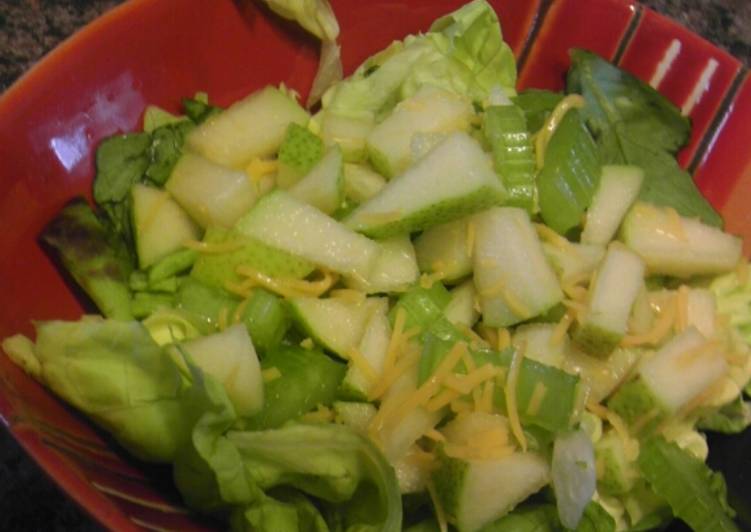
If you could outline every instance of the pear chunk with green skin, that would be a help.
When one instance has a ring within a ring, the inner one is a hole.
[[[323,141],[307,128],[293,122],[287,128],[284,139],[280,147],[277,159],[279,164],[276,180],[279,187],[288,188],[295,184],[313,168],[320,160],[324,152]]]
[[[373,388],[380,380],[383,374],[385,360],[392,333],[388,317],[388,298],[381,298],[374,301],[371,313],[364,327],[364,332],[356,349],[367,363],[369,369],[364,368],[358,363],[350,359],[347,372],[342,383],[342,392],[345,396],[367,401],[370,393]]]
[[[258,240],[267,245],[308,260],[317,265],[345,275],[368,279],[381,250],[377,243],[353,231],[317,209],[298,200],[285,191],[277,190],[264,197],[236,224],[235,229],[240,233]]]
[[[468,215],[501,203],[506,197],[505,190],[494,172],[491,161],[478,142],[465,133],[458,132],[450,135],[398,178],[391,181],[375,196],[357,208],[345,221],[348,227],[371,237],[382,238],[397,234],[406,234]]]
[[[237,266],[244,265],[264,274],[274,277],[289,278],[304,278],[314,271],[315,265],[309,261],[263,243],[257,240],[238,233],[237,231],[211,226],[205,232],[203,242],[209,244],[227,245],[227,251],[222,253],[200,253],[191,271],[191,277],[216,288],[225,289],[228,283],[240,282],[241,278],[237,271]]]
[[[344,168],[344,181],[345,197],[357,204],[365,202],[377,194],[386,185],[386,180],[379,174],[364,164],[349,163],[345,163]]]
[[[450,282],[460,279],[472,273],[473,264],[472,259],[472,250],[468,241],[470,217],[466,217],[431,227],[424,231],[415,241],[415,250],[420,271],[427,273],[438,273],[442,274],[442,280]]]
[[[360,162],[367,158],[366,139],[375,125],[371,118],[359,118],[344,116],[328,110],[322,112],[321,125],[321,135],[325,145],[331,147],[337,145],[341,148],[345,160],[349,162]]]
[[[564,298],[556,277],[543,252],[540,241],[527,213],[524,209],[509,207],[495,207],[474,217],[476,232],[474,251],[474,281],[479,296],[484,324],[493,327],[504,327],[525,321],[544,312],[560,302]]]
[[[723,273],[733,270],[737,265],[742,253],[742,240],[719,229],[705,224],[696,219],[692,219],[680,216],[671,208],[658,207],[638,201],[628,213],[622,225],[621,232],[622,240],[645,261],[649,273],[658,275],[662,274],[683,278],[699,275],[711,275]]]
[[[444,315],[452,324],[465,326],[469,328],[473,327],[479,318],[479,313],[476,307],[476,299],[477,295],[473,281],[470,279],[460,285],[454,288],[450,292],[451,298],[447,306],[443,311]]]
[[[255,158],[271,156],[278,151],[290,123],[306,125],[310,116],[293,98],[276,87],[268,86],[235,103],[224,111],[211,117],[192,131],[187,138],[188,147],[215,163],[232,168],[241,168]]]
[[[623,165],[607,165],[602,167],[600,180],[591,205],[586,214],[586,221],[581,236],[581,243],[588,244],[606,245],[616,233],[625,215],[638,196],[644,176],[644,172],[640,167]]]
[[[380,293],[404,292],[418,280],[419,273],[413,245],[408,236],[402,235],[388,238],[377,242],[381,246],[381,251],[368,278],[346,277],[345,282],[348,286],[369,294]]]
[[[183,243],[200,237],[200,230],[187,214],[170,196],[166,191],[140,184],[135,184],[131,190],[133,205],[133,218],[137,252],[140,268],[144,269],[182,247]]]
[[[252,207],[258,196],[258,191],[245,172],[234,170],[217,164],[196,154],[186,152],[180,158],[175,166],[165,187],[175,199],[201,227],[205,228],[212,224],[229,228],[245,213]]]
[[[542,246],[546,256],[561,280],[562,281],[583,275],[591,274],[596,268],[605,254],[605,247],[599,245],[575,243],[571,242],[558,244],[551,242],[543,242]]]
[[[438,467],[432,476],[438,498],[447,514],[460,532],[474,532],[510,512],[515,506],[547,484],[551,478],[548,463],[540,456],[533,453],[516,452],[500,459],[482,460],[465,460],[448,456],[444,453],[439,454]]]
[[[590,298],[584,318],[574,336],[575,341],[586,351],[594,356],[607,357],[626,334],[631,309],[644,284],[645,265],[639,256],[619,243],[613,243],[609,247],[590,288]]]
[[[200,337],[182,344],[194,363],[204,371],[222,383],[239,416],[249,416],[261,410],[264,402],[264,388],[259,361],[254,347],[246,328],[243,324],[237,324],[221,332],[208,336]]]
[[[413,96],[399,103],[390,115],[373,129],[367,137],[367,146],[371,162],[378,171],[388,178],[392,178],[401,173],[412,163],[411,150],[411,142],[414,134],[429,132],[446,132],[467,130],[474,114],[471,102],[465,98],[445,90],[430,86],[424,86]]]
[[[296,198],[317,208],[327,214],[331,214],[341,206],[343,199],[343,164],[341,150],[337,147],[332,147],[323,157],[302,179],[289,189],[289,193]]]
[[[289,305],[294,320],[301,329],[319,344],[328,350],[344,359],[349,359],[351,350],[357,347],[364,334],[366,325],[374,310],[375,305],[379,305],[379,299],[367,299],[357,302],[345,300],[341,298],[331,298],[323,299],[308,297],[297,297],[289,300]]]
[[[696,397],[706,390],[727,372],[728,366],[720,347],[708,340],[694,327],[689,327],[664,345],[656,353],[639,363],[638,378],[621,386],[608,402],[608,406],[628,423],[642,422],[646,419],[647,426],[641,428],[645,431],[666,417],[674,414]]]

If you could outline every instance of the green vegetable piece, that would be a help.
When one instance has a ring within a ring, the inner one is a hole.
[[[195,250],[187,249],[181,249],[166,256],[150,266],[147,273],[148,283],[152,285],[159,282],[185,272],[192,267],[199,255]]]
[[[195,127],[192,122],[183,120],[172,124],[166,124],[154,130],[151,136],[151,143],[148,151],[150,163],[145,173],[146,177],[157,186],[163,186],[169,178],[174,167],[182,153],[182,148],[187,134]]]
[[[216,106],[210,105],[207,98],[205,99],[199,98],[198,94],[193,98],[187,98],[182,101],[184,111],[188,118],[196,124],[200,124],[213,116],[222,112],[221,108]]]
[[[182,282],[175,296],[175,302],[177,307],[197,317],[201,323],[201,330],[205,334],[215,331],[219,317],[224,312],[229,318],[240,301],[226,292],[189,277]]]
[[[147,292],[138,292],[134,294],[130,304],[131,312],[133,317],[140,320],[149,316],[158,310],[172,308],[174,305],[174,299],[170,294],[166,294]]]
[[[623,384],[608,401],[608,407],[619,415],[626,423],[631,424],[649,415],[649,419],[646,426],[642,427],[642,431],[647,433],[660,422],[665,419],[666,413],[663,407],[653,393],[641,379],[636,379]]]
[[[277,348],[280,344],[290,326],[291,321],[287,307],[281,298],[265,290],[259,288],[253,290],[246,303],[240,303],[243,307],[239,320],[246,326],[254,345],[260,352],[264,353]]]
[[[241,265],[246,265],[259,272],[273,277],[288,278],[303,278],[310,274],[315,267],[311,262],[265,244],[255,239],[215,226],[207,228],[203,241],[209,244],[237,243],[237,246],[228,247],[227,251],[223,253],[200,253],[191,271],[191,276],[200,281],[214,287],[224,289],[228,283],[238,283],[241,278],[236,272],[236,268]]]
[[[536,132],[541,129],[550,114],[564,97],[561,93],[538,89],[526,89],[510,99],[515,105],[523,111],[530,132]]]
[[[40,381],[60,397],[85,414],[107,431],[127,450],[140,459],[152,462],[171,462],[177,450],[187,439],[191,425],[183,410],[184,383],[178,368],[153,340],[143,325],[137,322],[85,318],[77,322],[50,321],[36,323],[37,341],[32,353],[40,366]]]
[[[581,521],[574,532],[616,532],[616,524],[613,518],[601,505],[592,500],[585,508]]]
[[[425,329],[438,319],[443,317],[443,311],[451,300],[451,295],[441,282],[434,282],[429,289],[416,284],[401,296],[390,312],[390,320],[393,327],[399,307],[406,311],[404,330],[408,330],[414,327]]]
[[[289,188],[309,172],[323,156],[324,148],[323,141],[306,127],[293,122],[288,126],[278,154],[279,168],[277,179],[278,185],[283,188]]]
[[[730,434],[738,434],[744,431],[747,427],[751,425],[751,405],[748,401],[744,401],[740,394],[735,400],[714,411],[704,413],[699,419],[697,423],[697,429]]]
[[[296,491],[277,489],[274,493],[274,497],[264,497],[259,501],[247,507],[237,508],[232,514],[230,520],[231,530],[238,532],[297,532],[302,530],[308,532],[329,532],[329,527],[320,512],[306,496]]]
[[[585,210],[590,205],[599,181],[600,173],[599,154],[595,143],[585,125],[578,110],[572,109],[566,113],[550,140],[545,153],[544,165],[538,177],[538,187],[541,215],[546,224],[563,235],[580,224]]]
[[[725,483],[720,473],[712,472],[704,463],[681,449],[675,444],[658,437],[650,439],[641,446],[638,462],[641,472],[656,493],[667,501],[676,517],[680,518],[694,530],[713,532],[737,531],[738,528],[733,521],[734,513],[727,503]]]
[[[163,126],[178,123],[183,121],[190,120],[187,117],[173,114],[155,105],[149,105],[144,112],[143,121],[143,129],[145,133],[150,133]]]
[[[554,505],[544,504],[522,506],[501,518],[481,528],[481,532],[554,532],[560,529],[560,524],[558,520],[557,511]]]
[[[111,318],[127,320],[132,317],[130,302],[131,293],[128,284],[132,263],[124,244],[116,235],[112,235],[97,217],[83,198],[77,198],[68,203],[44,229],[40,236],[41,241],[50,246],[64,267],[104,315]]]
[[[298,347],[283,347],[265,354],[261,364],[263,371],[274,367],[280,372],[280,376],[265,383],[265,403],[262,411],[248,420],[248,429],[257,430],[279,427],[288,421],[296,418],[320,405],[331,405],[336,398],[336,393],[345,372],[345,366],[333,360],[318,350],[308,350]]]
[[[598,492],[608,495],[623,495],[631,490],[636,482],[640,478],[636,463],[627,458],[623,440],[613,430],[606,434],[595,444],[595,448],[598,476]]]
[[[133,238],[130,215],[130,191],[132,186],[141,180],[149,165],[149,159],[148,150],[151,143],[150,135],[146,133],[137,133],[110,137],[102,141],[96,151],[96,175],[93,186],[93,194],[95,202],[105,211],[111,224],[117,233],[122,235],[128,245],[132,245]]]
[[[532,144],[523,111],[514,105],[505,105],[501,106],[490,106],[485,110],[483,126],[484,133],[492,149],[494,167],[509,195],[507,205],[523,208],[529,212],[533,211],[535,207],[535,178],[536,168]]]
[[[572,65],[568,75],[568,91],[582,94],[588,103],[581,112],[596,139],[603,162],[610,164],[630,164],[641,167],[646,174],[638,198],[657,205],[674,207],[682,216],[699,218],[705,223],[718,227],[722,225],[721,218],[699,191],[688,173],[680,168],[674,156],[688,138],[690,129],[689,119],[682,115],[680,110],[650,86],[594,54],[583,50],[572,50],[571,55]]]

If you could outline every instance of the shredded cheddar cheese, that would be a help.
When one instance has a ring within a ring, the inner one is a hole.
[[[497,335],[498,340],[496,345],[498,350],[501,351],[511,346],[511,336],[509,330],[506,328],[499,328]]]
[[[240,241],[229,241],[218,243],[211,243],[194,240],[186,240],[182,245],[188,249],[192,249],[205,254],[221,254],[233,252],[243,248],[246,244]]]
[[[476,237],[476,225],[473,219],[469,219],[471,220],[467,223],[466,246],[466,253],[468,257],[472,257],[474,253],[474,249]]]
[[[428,481],[427,486],[431,501],[433,505],[439,530],[439,532],[448,532],[448,526],[446,514],[438,496],[432,481]]]
[[[628,347],[638,346],[647,344],[652,345],[658,344],[670,331],[673,328],[677,312],[676,298],[674,297],[667,301],[661,306],[658,317],[654,322],[651,329],[647,332],[641,335],[626,335],[621,342],[621,346]]]
[[[264,177],[268,176],[278,171],[279,165],[277,160],[267,160],[256,157],[251,160],[245,170],[252,183],[258,185]]]
[[[346,353],[349,359],[354,365],[371,384],[377,382],[379,377],[376,371],[368,360],[356,347],[352,347]]]
[[[312,350],[315,346],[315,345],[312,339],[308,337],[304,339],[300,342],[300,346],[305,349],[308,350]]]
[[[688,314],[689,310],[688,308],[689,302],[688,298],[689,294],[689,288],[685,285],[681,285],[677,292],[676,299],[676,313],[675,328],[677,332],[681,332],[685,330],[688,325]]]
[[[281,371],[276,367],[272,367],[262,370],[262,378],[264,382],[270,382],[277,379],[281,377],[282,375]]]
[[[231,322],[234,324],[240,323],[243,315],[249,303],[250,298],[246,298],[238,304],[233,314]]]
[[[550,139],[568,111],[572,109],[584,107],[585,101],[582,95],[572,94],[563,98],[556,106],[553,110],[540,130],[535,135],[535,147],[537,167],[542,168],[544,164],[544,157],[547,146]]]
[[[226,329],[228,325],[229,312],[229,308],[225,306],[226,307],[222,307],[219,313],[217,321],[217,325],[220,331],[222,331]]]
[[[534,416],[538,413],[544,399],[547,393],[547,388],[544,383],[540,381],[536,383],[526,410],[526,415]]]
[[[518,379],[522,362],[524,355],[524,348],[514,350],[508,374],[504,391],[506,401],[507,413],[511,429],[513,434],[523,451],[527,451],[527,441],[522,428],[517,407],[516,394]]]
[[[445,436],[440,432],[434,428],[429,429],[424,435],[426,437],[434,441],[439,442],[445,442],[446,440]]]
[[[747,285],[749,281],[749,264],[745,257],[742,257],[736,267],[735,271],[737,279],[740,285],[743,286]]]
[[[550,346],[557,346],[561,344],[565,338],[566,334],[572,323],[574,318],[573,312],[569,309],[556,325],[549,340]]]
[[[425,273],[420,276],[419,283],[421,287],[425,289],[429,289],[437,282],[442,280],[445,276],[444,272],[437,271],[432,273]]]
[[[240,275],[247,278],[248,281],[271,291],[286,298],[306,296],[313,297],[318,297],[322,295],[332,287],[338,279],[337,275],[327,270],[322,271],[323,277],[314,281],[310,281],[291,278],[275,278],[265,274],[247,265],[241,265],[236,268],[236,272]]]

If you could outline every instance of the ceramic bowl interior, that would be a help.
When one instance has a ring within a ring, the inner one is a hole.
[[[31,333],[31,319],[76,318],[87,308],[39,247],[35,238],[47,220],[73,195],[90,195],[94,149],[102,137],[139,128],[144,107],[151,103],[176,111],[182,97],[205,90],[217,104],[225,105],[266,84],[284,82],[305,96],[316,68],[317,46],[312,39],[249,0],[131,0],[102,18],[61,46],[5,93],[0,101],[0,216],[0,272],[0,338],[16,332]],[[505,36],[519,60],[519,87],[562,89],[570,47],[586,47],[610,59],[659,89],[691,118],[694,132],[679,162],[691,172],[704,194],[725,217],[728,229],[747,238],[746,253],[751,249],[751,209],[746,208],[751,188],[751,150],[743,149],[751,135],[751,85],[746,70],[737,60],[673,22],[629,0],[491,0],[501,19]],[[120,530],[159,529],[198,530],[212,526],[185,511],[170,483],[169,470],[142,465],[127,457],[107,438],[0,355],[0,416],[30,455],[75,500],[106,528]],[[331,0],[342,27],[343,63],[349,73],[367,56],[404,35],[427,29],[433,19],[460,6],[463,0]],[[751,472],[751,434],[715,439],[711,462],[725,471],[732,499],[746,524],[751,503],[746,481]]]

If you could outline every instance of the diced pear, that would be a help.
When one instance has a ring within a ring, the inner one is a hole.
[[[345,281],[347,285],[369,294],[380,293],[404,292],[417,281],[419,274],[414,248],[408,236],[402,235],[384,239],[376,242],[380,245],[381,249],[369,276],[365,279],[353,277],[346,277]]]
[[[683,278],[699,275],[711,275],[724,273],[733,270],[739,262],[742,252],[742,242],[740,238],[724,232],[720,229],[705,224],[696,219],[692,219],[680,216],[673,209],[658,207],[638,201],[628,213],[623,223],[621,232],[623,241],[645,260],[649,273],[669,275]]]
[[[327,214],[331,214],[341,206],[343,199],[343,187],[342,156],[341,151],[337,146],[328,151],[318,163],[299,181],[289,189],[289,193],[296,198],[317,208]]]
[[[461,325],[469,328],[473,327],[479,318],[479,312],[477,309],[477,295],[473,281],[470,279],[454,288],[450,291],[451,299],[443,312],[445,317],[454,325]]]
[[[324,152],[323,141],[307,128],[293,122],[288,127],[278,153],[278,171],[276,179],[278,185],[282,188],[289,188],[309,172],[320,160]]]
[[[590,354],[602,357],[608,356],[625,335],[632,306],[643,286],[645,267],[640,257],[617,242],[610,246],[596,274],[593,284],[590,288],[590,299],[583,319],[574,336],[577,343]]]
[[[213,116],[192,131],[187,138],[187,146],[215,163],[232,168],[242,168],[255,158],[271,156],[278,151],[290,123],[307,124],[309,115],[292,97],[276,87],[268,86],[235,103],[223,112]]]
[[[259,361],[254,347],[244,324],[237,324],[221,332],[208,336],[200,337],[182,344],[194,363],[224,385],[229,397],[240,416],[248,416],[260,411],[264,402],[264,388]]]
[[[601,177],[590,207],[587,212],[584,228],[581,234],[581,242],[587,244],[606,245],[615,235],[625,215],[638,196],[645,172],[639,167],[622,165],[604,165],[602,169]]]
[[[364,164],[349,163],[345,163],[344,168],[344,181],[345,197],[350,200],[358,204],[366,201],[378,194],[385,185],[386,181],[381,175],[374,171]]]
[[[508,207],[495,207],[475,216],[476,232],[474,251],[474,281],[479,295],[484,323],[492,327],[506,327],[539,315],[560,302],[564,298],[557,279],[544,254],[538,237],[527,213],[523,209]]]
[[[185,241],[200,238],[200,230],[187,214],[170,196],[166,191],[140,184],[135,184],[131,190],[133,205],[133,217],[136,245],[140,268],[144,269],[171,253],[180,249]]]
[[[471,274],[473,265],[472,256],[473,251],[470,247],[469,236],[471,217],[465,217],[460,219],[431,227],[424,231],[415,241],[415,250],[420,271],[427,273],[440,273],[444,281],[451,282]]]
[[[342,384],[342,390],[344,395],[355,397],[362,400],[367,400],[370,392],[381,378],[383,374],[385,360],[391,336],[391,329],[388,317],[388,300],[384,298],[374,303],[371,313],[364,327],[364,332],[357,347],[357,351],[367,363],[373,373],[368,375],[368,370],[363,369],[358,363],[350,359],[349,365]]]
[[[217,164],[196,154],[185,152],[178,161],[165,187],[194,220],[204,228],[210,225],[217,225],[229,228],[252,207],[258,196],[258,191],[245,172],[234,170]]]
[[[347,226],[368,236],[381,238],[397,234],[407,234],[471,214],[501,203],[507,194],[493,170],[491,161],[478,142],[465,133],[459,132],[449,136],[397,179],[393,179],[375,196],[355,209],[345,220]]]
[[[371,162],[378,171],[388,178],[392,178],[406,170],[413,162],[411,155],[411,142],[414,135],[419,133],[434,132],[444,133],[469,129],[470,121],[474,114],[471,102],[465,98],[445,90],[430,86],[423,86],[417,93],[398,104],[391,114],[371,131],[367,138],[367,146]]]
[[[356,162],[364,160],[367,154],[366,147],[366,139],[375,125],[371,118],[357,118],[340,115],[330,111],[324,111],[321,123],[321,135],[326,146],[331,147],[337,144],[341,149],[346,161]]]
[[[353,231],[317,209],[298,200],[285,191],[277,190],[262,198],[236,225],[236,231],[258,240],[270,246],[306,259],[319,266],[324,267],[336,272],[367,279],[382,249],[377,243]]]

